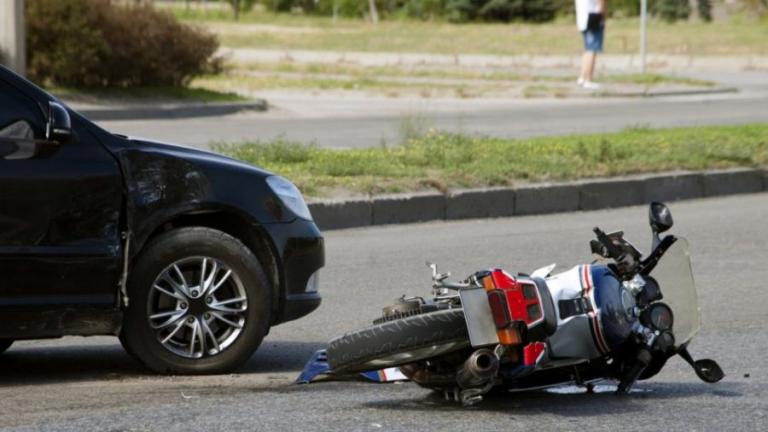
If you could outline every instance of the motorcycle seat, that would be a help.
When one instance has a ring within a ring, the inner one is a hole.
[[[537,340],[541,340],[555,333],[557,326],[557,314],[552,296],[546,282],[543,278],[535,277],[530,278],[535,284],[540,297],[544,320],[543,324],[536,327],[538,334],[529,336],[540,336],[535,339]]]

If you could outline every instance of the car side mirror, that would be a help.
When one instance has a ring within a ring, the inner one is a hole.
[[[71,118],[66,108],[58,102],[49,102],[48,120],[46,126],[46,140],[61,143],[66,143],[71,139],[72,135]]]

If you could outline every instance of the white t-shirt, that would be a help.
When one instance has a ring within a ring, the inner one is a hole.
[[[576,18],[577,26],[580,31],[584,31],[587,29],[588,19],[590,13],[600,13],[600,9],[599,0],[575,0]]]

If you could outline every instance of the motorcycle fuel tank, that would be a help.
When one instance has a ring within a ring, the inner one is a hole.
[[[552,294],[558,317],[557,331],[548,340],[549,359],[553,361],[569,359],[579,359],[586,360],[602,357],[619,347],[630,333],[635,318],[632,314],[633,303],[629,305],[621,283],[609,267],[602,265],[581,265],[547,279],[547,283]]]

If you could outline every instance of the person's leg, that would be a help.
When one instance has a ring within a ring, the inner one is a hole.
[[[596,30],[588,30],[584,32],[585,51],[582,57],[582,69],[578,84],[588,89],[598,89],[600,86],[593,81],[596,63],[597,53],[602,51],[603,39],[603,27]]]
[[[588,76],[587,80],[591,82],[593,81],[593,78],[595,69],[597,54],[597,52],[591,50],[590,55],[590,62],[588,70]]]
[[[592,81],[593,77],[595,62],[596,54],[591,51],[585,51],[582,56],[582,61],[581,70],[579,78],[579,82]]]
[[[588,51],[591,51],[591,56],[589,68],[588,81],[593,83],[593,79],[596,65],[596,59],[599,52],[602,52],[603,47],[604,35],[604,26],[600,27],[600,28],[593,32],[593,38],[591,46]]]

